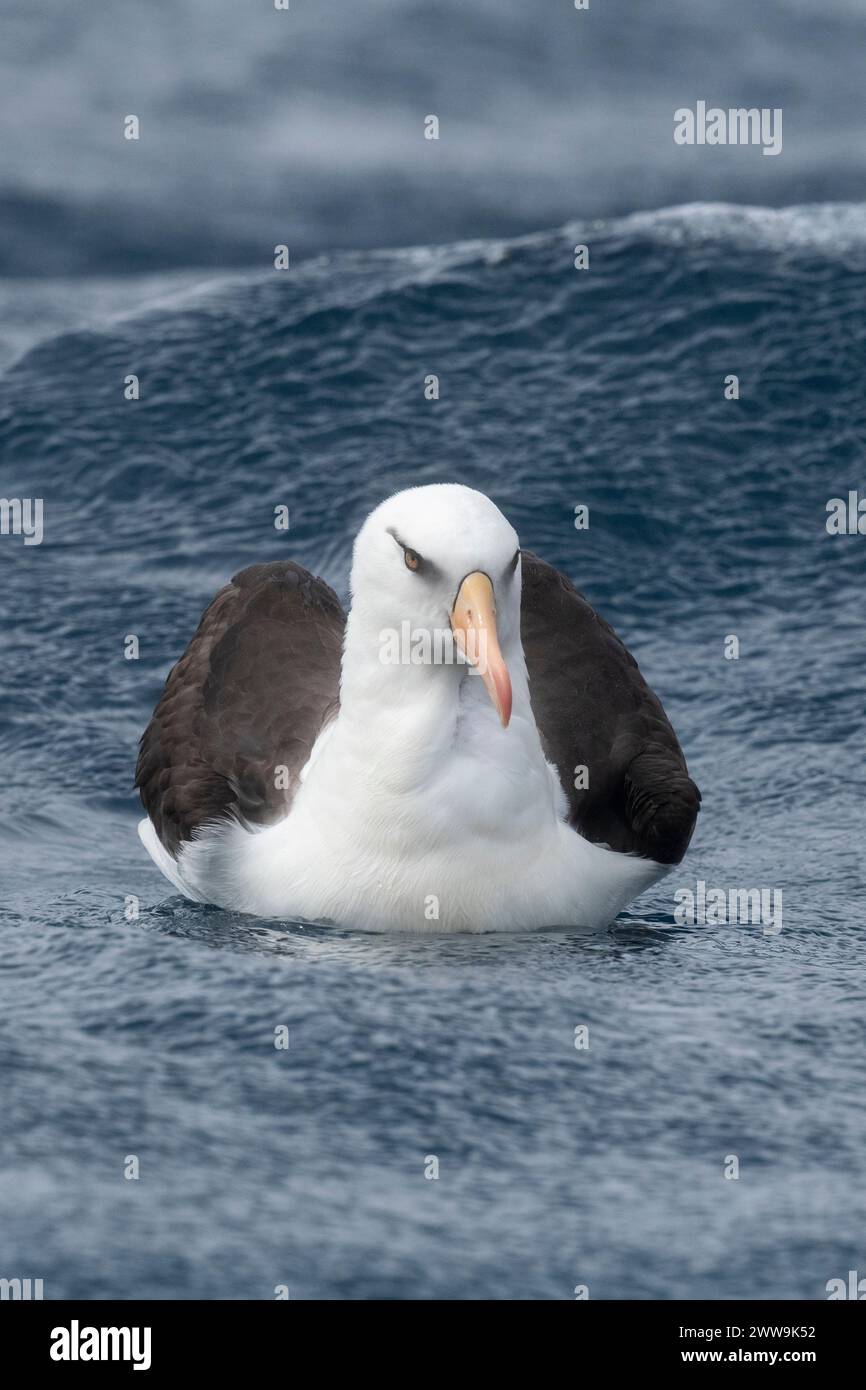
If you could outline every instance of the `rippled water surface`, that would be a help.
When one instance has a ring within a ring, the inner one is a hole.
[[[702,206],[573,227],[516,241],[313,258],[290,271],[105,283],[7,284],[0,431],[3,495],[45,498],[44,544],[2,537],[2,665],[0,669],[3,1111],[0,1198],[4,1273],[45,1278],[46,1296],[269,1298],[285,1282],[294,1297],[569,1298],[582,1282],[594,1297],[823,1297],[826,1280],[864,1265],[864,776],[864,538],[826,535],[826,500],[865,483],[866,209],[828,204],[775,213]],[[565,570],[623,635],[670,712],[705,802],[688,860],[606,931],[416,940],[253,921],[174,898],[139,846],[132,780],[137,742],[164,679],[217,586],[246,563],[292,554],[345,592],[351,539],[370,506],[405,484],[454,478],[490,492],[528,545]],[[696,883],[783,890],[784,929],[675,925],[674,893]],[[576,243],[591,245],[591,272],[573,270]],[[277,503],[292,509],[288,536],[271,525]],[[124,401],[124,377],[139,374],[141,401]],[[590,505],[590,530],[574,530],[574,505]],[[426,374],[440,375],[441,400],[424,400]],[[724,376],[739,375],[740,401],[724,400]],[[141,660],[123,660],[128,633],[140,636]],[[139,1157],[140,1181],[123,1181],[125,1156]],[[424,1180],[425,1156],[439,1156],[440,1180]],[[726,1155],[739,1157],[740,1180],[724,1180]],[[739,636],[739,661],[723,659],[727,635]],[[127,895],[141,899],[139,920],[124,919]],[[273,1047],[277,1026],[289,1027],[289,1051]],[[574,1049],[579,1024],[589,1025],[590,1049]]]

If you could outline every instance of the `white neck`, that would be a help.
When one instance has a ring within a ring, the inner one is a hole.
[[[454,805],[461,806],[475,833],[502,837],[504,825],[510,823],[510,834],[538,833],[538,804],[547,804],[551,827],[556,818],[556,806],[550,790],[550,772],[544,758],[530,704],[526,666],[519,637],[503,650],[514,688],[511,725],[503,730],[480,676],[471,668],[458,664],[386,665],[379,662],[379,636],[353,612],[348,619],[341,680],[341,709],[333,729],[307,776],[308,791],[340,787],[361,786],[367,803],[374,796],[384,814],[388,800],[395,822],[406,822],[411,801],[412,834],[420,829],[438,835],[459,829],[453,825]],[[532,825],[521,823],[533,807]]]

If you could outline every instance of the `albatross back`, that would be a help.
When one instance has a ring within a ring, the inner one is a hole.
[[[700,804],[700,792],[688,774],[685,757],[659,699],[651,691],[622,641],[564,575],[529,552],[523,552],[521,630],[530,683],[530,700],[546,757],[557,769],[569,806],[569,821],[587,840],[668,864],[679,863],[689,845]],[[588,786],[575,788],[576,772],[585,767]]]
[[[254,565],[238,573],[213,599],[180,661],[173,668],[141,742],[135,779],[147,814],[164,849],[173,857],[201,825],[231,817],[246,825],[270,825],[287,814],[315,740],[338,710],[341,653],[345,619],[339,600],[328,585],[291,560]]]

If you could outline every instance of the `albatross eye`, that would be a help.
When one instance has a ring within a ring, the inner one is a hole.
[[[388,532],[401,549],[406,567],[412,571],[417,572],[427,567],[425,562],[419,553],[407,546],[405,544],[394,529],[388,527]]]

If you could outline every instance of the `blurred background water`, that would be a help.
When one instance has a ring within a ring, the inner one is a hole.
[[[284,1283],[294,1298],[569,1298],[584,1283],[593,1298],[824,1298],[826,1280],[866,1267],[864,1194],[863,537],[826,535],[826,501],[863,484],[866,228],[858,41],[866,18],[854,3],[704,6],[447,4],[241,6],[224,3],[21,5],[7,1],[0,153],[0,495],[44,498],[45,542],[0,536],[0,940],[3,1127],[0,1133],[0,1276],[44,1278],[46,1297],[269,1297]],[[606,931],[415,940],[260,922],[181,902],[152,868],[135,836],[134,751],[161,685],[217,586],[245,563],[292,554],[345,593],[351,541],[368,508],[399,486],[448,478],[487,490],[533,548],[566,571],[619,630],[667,707],[706,800],[687,862]],[[695,101],[784,107],[785,153],[674,147],[671,112]],[[784,928],[675,926],[673,893],[696,883],[783,890]],[[291,272],[270,268],[276,242],[292,246]],[[441,116],[442,140],[422,141],[425,114]],[[143,122],[138,144],[120,138],[128,112]],[[276,504],[291,507],[290,533],[273,530]],[[590,272],[572,267],[578,242],[591,246]],[[423,399],[426,374],[440,375],[440,401]],[[123,660],[126,634],[139,635],[141,660]],[[141,400],[123,399],[127,374],[140,376]],[[591,507],[588,532],[572,525],[579,502]],[[723,398],[728,373],[740,376],[740,400]],[[722,656],[729,633],[740,636],[740,660]],[[740,1158],[740,1180],[723,1178],[728,1154]],[[573,1048],[579,1024],[590,1026],[589,1051]],[[132,1153],[142,1177],[122,1178]]]
[[[268,0],[92,0],[77,6],[62,0],[5,0],[0,75],[5,116],[0,158],[0,262],[15,273],[143,271],[185,265],[249,265],[263,262],[277,241],[301,251],[439,242],[469,235],[512,235],[575,218],[617,214],[700,199],[779,205],[863,197],[862,51],[866,42],[866,12],[860,0],[728,0],[719,6],[687,0],[596,0],[582,13],[568,0],[365,0],[296,0],[282,13]],[[673,110],[702,98],[710,105],[784,108],[784,154],[768,158],[755,148],[679,148],[672,140]],[[142,121],[139,142],[122,139],[122,119],[131,112]],[[427,114],[441,119],[440,141],[422,139]]]

